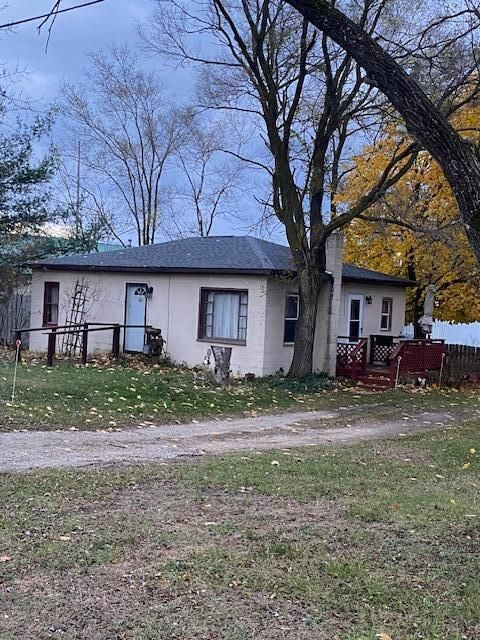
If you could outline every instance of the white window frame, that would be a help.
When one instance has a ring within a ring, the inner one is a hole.
[[[389,297],[382,297],[381,303],[380,326],[380,331],[390,332],[392,328],[393,310],[393,298]],[[388,302],[388,311],[385,313],[383,309],[384,302]],[[383,322],[386,317],[387,321],[387,327],[383,327]]]
[[[285,340],[285,323],[288,321],[293,321],[297,322],[299,317],[299,294],[291,293],[287,293],[285,297],[284,323],[284,333],[283,331],[284,344],[290,345],[295,343],[293,341],[289,341]],[[297,310],[296,317],[287,316],[288,298],[296,298],[297,302]]]
[[[347,312],[347,323],[346,336],[351,339],[350,332],[350,325],[352,320],[351,315],[351,306],[352,300],[358,300],[360,304],[359,307],[359,333],[358,340],[363,336],[364,312],[364,294],[353,294],[348,294],[347,305],[348,303]]]

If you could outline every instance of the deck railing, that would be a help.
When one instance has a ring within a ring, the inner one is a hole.
[[[360,338],[353,341],[347,337],[340,336],[337,345],[337,375],[354,378],[365,373],[367,362],[367,356],[368,338]]]
[[[389,349],[383,360],[386,374],[393,381],[403,374],[410,375],[418,375],[425,374],[429,371],[439,370],[445,357],[446,348],[443,340],[406,340],[393,337],[391,345],[383,345]],[[337,346],[337,375],[357,379],[365,375],[367,368],[367,355],[369,338],[351,339],[347,337],[339,336]],[[380,358],[373,360],[370,356],[370,365],[375,364]]]
[[[435,371],[440,370],[446,351],[444,340],[416,339],[412,340],[404,340],[400,341],[391,354],[389,360],[389,365],[392,375],[396,377],[402,374],[425,374],[429,371]]]
[[[376,364],[383,365],[387,365],[390,357],[400,340],[399,337],[383,335],[379,334],[370,335],[370,347],[369,362],[372,366]]]

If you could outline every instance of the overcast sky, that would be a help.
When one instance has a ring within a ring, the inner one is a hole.
[[[135,27],[138,22],[146,19],[152,6],[150,0],[107,0],[106,2],[63,14],[58,17],[52,32],[47,51],[45,51],[48,33],[44,28],[39,34],[35,23],[30,23],[20,26],[9,32],[1,31],[0,46],[0,59],[13,67],[16,63],[29,72],[23,81],[26,92],[32,97],[48,100],[54,99],[63,80],[77,78],[87,63],[87,51],[104,47],[114,42],[121,44],[128,43],[134,46],[136,41]],[[10,0],[8,6],[0,12],[2,23],[48,12],[52,5],[52,0]],[[68,0],[63,6],[79,3]]]
[[[138,48],[137,25],[147,20],[153,7],[153,0],[107,0],[102,3],[59,15],[53,28],[47,50],[48,30],[44,29],[39,33],[35,22],[22,25],[8,31],[0,31],[0,61],[12,68],[16,66],[25,71],[19,78],[25,96],[35,100],[39,111],[56,100],[61,86],[65,80],[72,81],[79,79],[88,64],[88,53],[115,44],[128,44],[133,49]],[[49,12],[54,0],[5,0],[9,4],[0,11],[1,24]],[[192,75],[189,70],[172,70],[161,66],[161,77],[171,91],[180,98],[188,96],[193,86]],[[244,233],[247,227],[240,229],[237,221],[218,220],[215,230],[216,234],[229,233]],[[250,183],[251,198],[237,206],[245,212],[239,216],[247,221],[254,212],[253,198],[257,190],[256,184]],[[62,6],[66,7],[78,4],[80,0],[64,0]],[[145,63],[153,66],[162,64],[154,58]],[[56,144],[62,134],[57,125],[55,130]],[[247,208],[250,215],[245,215]]]

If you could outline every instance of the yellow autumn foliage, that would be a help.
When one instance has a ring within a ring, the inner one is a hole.
[[[407,316],[410,321],[421,317],[425,289],[430,284],[436,285],[436,318],[464,322],[480,320],[480,268],[469,246],[464,229],[458,218],[458,210],[454,196],[438,165],[427,152],[421,152],[413,166],[386,195],[381,201],[370,208],[365,215],[385,219],[400,219],[413,226],[433,231],[427,233],[384,222],[370,222],[357,219],[345,230],[345,260],[360,266],[416,280],[419,286],[408,293]],[[339,206],[352,205],[375,184],[394,152],[403,143],[393,126],[383,139],[364,149],[355,159],[354,165],[344,188],[336,200]],[[457,114],[453,124],[465,136],[480,142],[480,102]]]

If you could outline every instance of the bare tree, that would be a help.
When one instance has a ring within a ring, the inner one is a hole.
[[[154,28],[143,33],[151,48],[181,63],[197,63],[201,70],[201,106],[233,112],[248,120],[256,134],[255,139],[265,141],[262,151],[252,148],[237,156],[268,173],[271,189],[268,204],[284,227],[298,275],[300,302],[291,374],[300,375],[311,372],[319,292],[323,286],[326,267],[326,241],[332,233],[362,213],[399,179],[411,166],[418,148],[416,144],[407,144],[399,135],[399,144],[375,185],[346,211],[336,207],[335,197],[346,166],[351,158],[354,137],[373,127],[377,132],[389,107],[380,101],[378,92],[349,53],[345,53],[325,36],[316,35],[306,21],[296,16],[282,0],[206,0],[196,3],[194,12],[183,0],[178,0],[158,9]],[[358,5],[355,18],[361,28],[372,34],[378,29],[387,3],[365,0]],[[384,33],[390,38],[389,20],[385,20]]]
[[[301,300],[298,332],[291,373],[307,372],[311,366],[317,295],[319,284],[318,271],[324,269],[326,239],[331,232],[360,213],[387,190],[396,178],[407,170],[413,154],[423,145],[441,165],[455,193],[473,247],[480,256],[480,161],[478,149],[458,136],[448,121],[448,114],[426,97],[420,87],[422,78],[416,77],[412,51],[420,51],[420,58],[431,63],[453,45],[450,35],[431,44],[430,37],[449,17],[436,17],[422,32],[417,49],[387,34],[382,44],[392,42],[392,52],[403,53],[403,66],[410,70],[410,76],[378,42],[380,17],[390,3],[385,0],[366,0],[362,3],[340,3],[356,9],[352,20],[329,0],[289,0],[289,4],[301,10],[305,16],[324,32],[324,38],[316,39],[305,22],[296,24],[291,16],[285,21],[286,11],[283,2],[224,2],[217,0],[196,3],[194,11],[183,3],[172,0],[171,4],[177,11],[176,27],[166,30],[168,45],[156,48],[175,55],[183,60],[232,71],[225,79],[218,73],[213,88],[234,87],[217,107],[231,108],[232,97],[239,112],[263,118],[265,139],[273,161],[265,166],[272,179],[272,202],[276,215],[284,225],[299,275]],[[325,200],[332,191],[326,178],[327,173],[331,176],[329,182],[334,188],[345,143],[340,137],[342,116],[352,111],[347,107],[353,100],[339,100],[343,90],[356,86],[355,76],[359,82],[357,93],[365,84],[381,89],[406,120],[408,130],[414,141],[406,150],[401,145],[374,188],[349,211],[325,220]],[[317,106],[322,110],[323,133],[315,127],[312,159],[303,175],[309,177],[301,186],[296,165],[292,161],[302,155],[298,141],[305,142],[305,137],[292,134],[292,125],[300,122],[296,115],[313,69],[325,72],[325,87]],[[229,53],[226,59],[197,52],[186,46],[185,35],[213,37],[214,45]],[[465,0],[463,9],[450,17],[466,17],[474,23],[455,36],[456,41],[475,32],[479,9],[469,0]],[[337,43],[345,53],[332,55],[331,41]],[[308,215],[304,210],[303,203],[308,193],[310,204]],[[321,40],[321,53],[330,59],[324,61],[315,46]],[[249,84],[241,86],[239,80],[246,77]],[[310,55],[313,51],[317,54],[312,65]],[[292,63],[292,53],[301,66]],[[345,70],[341,60],[349,62]],[[472,40],[472,55],[476,55]]]
[[[107,193],[117,203],[118,213],[113,223],[128,220],[130,228],[134,231],[138,245],[153,244],[158,229],[162,224],[162,200],[166,186],[167,173],[175,155],[186,139],[185,112],[171,104],[155,74],[141,69],[137,59],[125,48],[114,48],[109,51],[91,54],[92,68],[86,75],[87,85],[65,85],[63,89],[63,102],[60,109],[73,129],[74,138],[82,142],[82,166],[102,183],[102,192]]]
[[[188,145],[180,148],[176,155],[179,172],[178,186],[175,195],[172,199],[173,212],[170,217],[174,236],[190,235],[207,236],[211,234],[217,221],[231,217],[232,209],[236,208],[238,200],[242,193],[241,181],[245,173],[244,164],[229,155],[226,146],[224,132],[226,123],[222,120],[208,120],[198,115],[192,118],[189,128]]]

